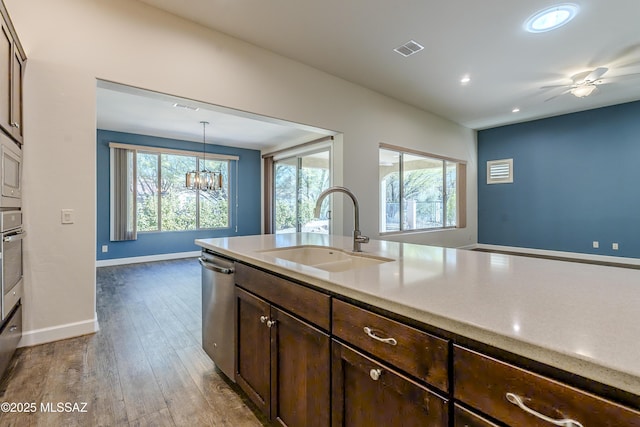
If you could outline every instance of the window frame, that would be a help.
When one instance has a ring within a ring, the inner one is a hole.
[[[398,153],[399,159],[398,165],[399,213],[399,229],[388,231],[382,229],[383,222],[380,216],[378,223],[378,231],[380,236],[449,230],[453,230],[466,227],[466,161],[454,158],[388,144],[380,143],[378,149],[378,162],[381,150],[390,151]],[[422,228],[403,229],[404,203],[404,184],[405,178],[404,155],[418,156],[428,160],[437,161],[442,162],[443,185],[442,196],[442,212],[443,226]],[[456,167],[456,184],[455,188],[456,200],[456,221],[455,225],[447,225],[447,173],[448,163],[454,163]],[[382,181],[379,170],[378,183],[379,215],[383,215],[383,203],[380,185]],[[380,169],[380,163],[377,167]]]

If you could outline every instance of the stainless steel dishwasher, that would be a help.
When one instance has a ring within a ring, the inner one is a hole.
[[[202,347],[211,358],[219,369],[230,379],[235,382],[235,346],[234,285],[234,261],[212,253],[204,249],[199,260],[202,267]]]

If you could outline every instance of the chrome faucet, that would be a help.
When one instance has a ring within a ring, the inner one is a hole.
[[[369,237],[361,235],[359,227],[359,205],[356,196],[347,188],[338,186],[334,186],[323,191],[318,197],[314,211],[314,217],[319,218],[322,203],[325,197],[334,192],[341,192],[349,196],[353,202],[354,206],[354,220],[353,243],[353,252],[361,252],[361,243],[369,243]]]

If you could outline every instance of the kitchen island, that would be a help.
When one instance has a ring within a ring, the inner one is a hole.
[[[345,271],[328,271],[277,257],[273,249],[310,245],[335,248],[350,252],[352,239],[342,236],[299,233],[294,234],[245,236],[241,237],[202,239],[195,241],[200,246],[248,265],[306,285],[348,302],[356,302],[443,332],[445,338],[453,337],[453,344],[475,342],[539,364],[555,368],[564,374],[577,375],[582,382],[594,381],[597,385],[589,391],[604,389],[621,390],[624,404],[636,407],[640,393],[640,270],[602,266],[375,240],[363,246],[364,255],[392,260]]]

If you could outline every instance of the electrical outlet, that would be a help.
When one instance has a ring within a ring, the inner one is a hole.
[[[612,243],[612,249],[614,250],[618,250],[619,248],[619,244],[617,243]]]
[[[102,252],[104,253],[108,252],[108,245],[102,245]]]
[[[593,241],[593,248],[597,248],[595,249],[599,248],[599,242],[597,241]]]

